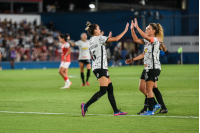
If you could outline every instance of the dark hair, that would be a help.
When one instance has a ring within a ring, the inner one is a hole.
[[[62,34],[61,33],[60,38],[63,38],[66,42],[67,40],[67,36],[68,38],[69,34],[64,35],[66,34]]]
[[[97,25],[96,24],[92,24],[89,22],[87,22],[86,24],[87,28],[86,26],[85,31],[86,29],[89,35],[94,35],[94,30],[96,29]]]

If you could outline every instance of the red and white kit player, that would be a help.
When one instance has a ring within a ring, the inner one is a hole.
[[[61,58],[62,58],[59,70],[60,75],[64,78],[65,82],[65,86],[63,87],[61,87],[61,89],[65,89],[69,88],[72,83],[73,82],[70,82],[68,74],[68,69],[71,62],[70,56],[71,52],[70,45],[67,41],[67,35],[61,35],[59,36],[59,40],[62,44],[63,42],[61,49],[62,49]]]

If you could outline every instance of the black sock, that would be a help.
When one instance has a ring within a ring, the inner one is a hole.
[[[163,100],[162,96],[159,90],[157,89],[159,88],[153,88],[153,91],[158,102],[161,106],[162,109],[166,109],[166,107]]]
[[[147,100],[147,96],[145,95],[144,107],[143,110],[146,111],[147,111],[148,104]]]
[[[86,82],[88,82],[90,75],[90,69],[87,69],[87,77]]]
[[[150,111],[153,111],[153,109],[154,97],[150,98],[146,98],[149,100],[147,100],[148,102],[149,107],[148,105],[148,107]]]
[[[105,94],[106,94],[106,91],[108,87],[106,86],[100,86],[100,91],[96,92],[89,101],[85,104],[85,108],[88,108],[92,103],[96,102],[99,98]]]
[[[84,77],[84,73],[81,72],[81,77],[83,84],[85,84]]]
[[[156,105],[157,103],[154,97],[154,101],[153,105]]]
[[[114,113],[116,113],[120,110],[117,109],[116,103],[113,92],[113,87],[111,82],[108,86],[107,90],[108,92],[108,98],[112,107],[114,111]]]

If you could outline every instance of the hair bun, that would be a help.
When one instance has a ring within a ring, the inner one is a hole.
[[[89,21],[87,21],[86,25],[88,28],[91,24]]]

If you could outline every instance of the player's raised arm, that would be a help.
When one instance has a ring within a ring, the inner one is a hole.
[[[128,59],[124,62],[127,64],[129,64],[133,62],[144,58],[144,51],[143,53],[136,57],[131,59]]]
[[[136,25],[132,22],[134,21],[132,20],[130,28],[131,30],[132,37],[135,43],[141,44],[145,44],[144,43],[143,39],[139,39],[136,34],[134,30],[134,25]]]
[[[67,40],[71,46],[75,46],[75,43],[72,43],[70,39],[70,35],[67,34]]]
[[[134,20],[135,21],[134,25],[136,29],[137,29],[139,33],[142,37],[150,42],[152,42],[151,38],[152,40],[152,38],[148,36],[146,36],[148,35],[144,33],[139,27],[137,21],[136,17]]]
[[[115,37],[109,37],[107,41],[105,42],[114,42],[120,40],[128,30],[129,24],[130,23],[127,23],[125,29],[122,33]]]

